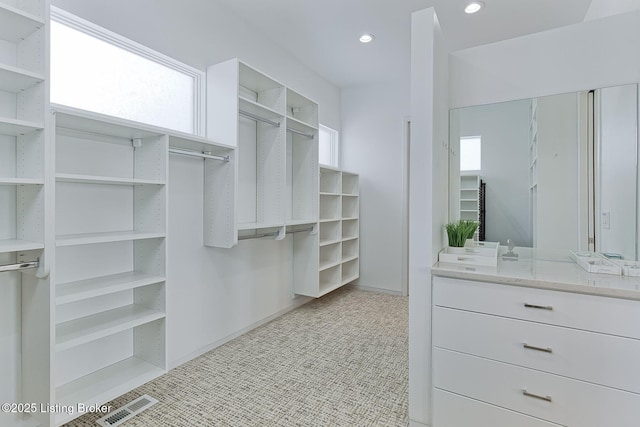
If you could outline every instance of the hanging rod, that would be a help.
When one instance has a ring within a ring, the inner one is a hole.
[[[38,268],[39,266],[39,260],[35,260],[37,261],[30,261],[21,263],[5,265],[0,265],[0,272],[18,271],[27,269]]]
[[[291,234],[303,232],[310,232],[314,230],[313,226],[308,228],[298,230],[286,231],[286,234]]]
[[[239,114],[244,117],[263,122],[271,125],[276,127],[280,127],[280,123],[275,121],[270,120],[257,115],[243,110],[239,110]]]
[[[246,240],[259,238],[270,237],[274,237],[278,236],[279,232],[276,231],[276,232],[256,234],[252,235],[238,236],[238,240]],[[303,229],[290,231],[286,231],[286,234],[291,234],[303,232],[309,232],[313,231],[313,227]]]
[[[221,156],[210,154],[210,152],[200,152],[188,150],[178,149],[170,146],[169,151],[171,153],[188,156],[198,157],[208,159],[221,160],[219,161],[230,162],[230,156]]]
[[[238,236],[238,240],[246,240],[259,238],[270,237],[274,237],[278,235],[280,233],[276,232],[270,232],[272,233],[268,233],[256,234],[252,235]]]
[[[306,138],[314,139],[315,136],[312,134],[308,134],[297,130],[292,128],[287,128],[287,131],[303,136],[308,137]]]

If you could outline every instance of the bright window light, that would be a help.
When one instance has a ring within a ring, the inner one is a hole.
[[[339,167],[338,159],[339,145],[339,135],[338,131],[322,125],[319,125],[319,162],[320,164],[337,168]]]
[[[475,136],[473,137],[464,137],[460,138],[460,171],[477,171],[481,170],[481,136]]]
[[[119,47],[92,34],[107,30],[91,25],[93,30],[91,35],[70,26],[51,20],[51,102],[190,133],[197,133],[197,117],[199,110],[196,102],[199,85],[195,76],[126,49],[126,43],[120,42]]]

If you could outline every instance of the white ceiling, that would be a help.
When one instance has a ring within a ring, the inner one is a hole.
[[[591,0],[484,0],[486,7],[475,15],[466,15],[462,10],[469,0],[215,0],[240,16],[302,62],[339,87],[409,78],[410,54],[410,25],[412,12],[434,6],[450,50],[453,51],[576,23],[583,21]],[[366,45],[360,43],[357,38],[366,31],[376,35],[375,41]]]

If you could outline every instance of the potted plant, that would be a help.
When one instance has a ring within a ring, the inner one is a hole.
[[[471,220],[461,220],[449,223],[445,225],[448,237],[449,247],[460,248],[464,248],[467,239],[472,239],[478,226],[478,222]]]

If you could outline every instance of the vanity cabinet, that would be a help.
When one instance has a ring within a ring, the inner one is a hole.
[[[640,368],[637,363],[640,353],[640,332],[637,327],[640,317],[640,301],[442,277],[433,277],[433,347],[434,427],[462,427],[474,424],[496,427],[561,425],[587,427],[618,426],[636,426],[640,417]]]

